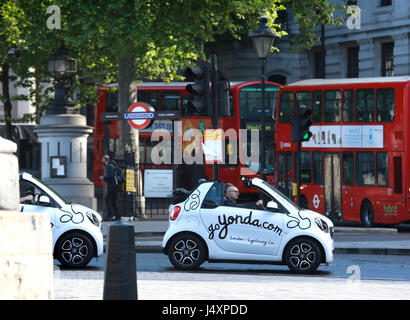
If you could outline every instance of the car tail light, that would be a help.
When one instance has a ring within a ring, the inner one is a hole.
[[[170,212],[170,220],[174,221],[178,216],[181,210],[181,208],[182,207],[176,206],[172,208]]]

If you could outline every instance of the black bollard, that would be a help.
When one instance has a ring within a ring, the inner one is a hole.
[[[137,300],[136,260],[134,226],[126,224],[120,220],[110,225],[108,233],[108,241],[106,257],[106,263],[104,281],[104,285],[103,300]]]

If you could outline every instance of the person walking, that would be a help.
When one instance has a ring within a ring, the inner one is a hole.
[[[107,209],[107,218],[104,220],[113,220],[120,219],[117,203],[118,186],[115,181],[115,177],[116,163],[110,159],[109,155],[105,155],[101,158],[105,168],[105,175],[100,177],[100,179],[105,180],[107,188],[106,192],[105,201]]]

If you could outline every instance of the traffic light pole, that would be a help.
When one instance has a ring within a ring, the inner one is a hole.
[[[301,142],[299,141],[298,140],[297,145],[295,166],[296,172],[296,176],[297,194],[297,203],[300,207],[301,203],[300,186],[300,177],[301,153]]]
[[[211,65],[211,73],[212,103],[212,125],[213,129],[218,129],[218,120],[219,110],[218,101],[217,78],[217,59],[216,54],[212,54],[210,55]],[[213,164],[213,180],[218,180],[219,178],[218,164],[215,161]]]
[[[261,95],[262,99],[261,114],[261,145],[260,166],[260,173],[261,179],[266,180],[266,152],[265,133],[266,129],[265,120],[265,58],[260,59],[262,60],[262,68]]]

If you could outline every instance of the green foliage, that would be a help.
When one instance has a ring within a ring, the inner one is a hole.
[[[215,41],[219,35],[229,34],[234,39],[248,39],[248,34],[256,28],[261,11],[265,7],[271,28],[281,36],[287,35],[276,21],[279,10],[291,10],[296,17],[301,33],[293,38],[297,48],[309,48],[318,41],[313,29],[322,23],[329,24],[340,23],[340,19],[333,19],[333,13],[337,6],[324,0],[141,0],[3,0],[0,6],[0,64],[8,62],[16,74],[30,85],[34,80],[38,85],[50,77],[47,73],[47,58],[63,44],[78,61],[78,74],[73,81],[73,87],[80,101],[79,106],[95,101],[95,87],[82,84],[79,77],[85,74],[95,80],[99,84],[118,81],[118,57],[134,58],[136,62],[136,80],[151,79],[180,80],[179,70],[199,59],[204,59],[204,44]],[[52,5],[59,6],[61,17],[61,29],[48,29],[47,22],[52,15],[46,9]],[[42,93],[41,87],[36,86],[37,89],[30,92],[30,98],[34,100],[40,110],[49,102],[50,96]],[[11,47],[17,47],[21,50],[19,57],[11,57],[7,53]]]

